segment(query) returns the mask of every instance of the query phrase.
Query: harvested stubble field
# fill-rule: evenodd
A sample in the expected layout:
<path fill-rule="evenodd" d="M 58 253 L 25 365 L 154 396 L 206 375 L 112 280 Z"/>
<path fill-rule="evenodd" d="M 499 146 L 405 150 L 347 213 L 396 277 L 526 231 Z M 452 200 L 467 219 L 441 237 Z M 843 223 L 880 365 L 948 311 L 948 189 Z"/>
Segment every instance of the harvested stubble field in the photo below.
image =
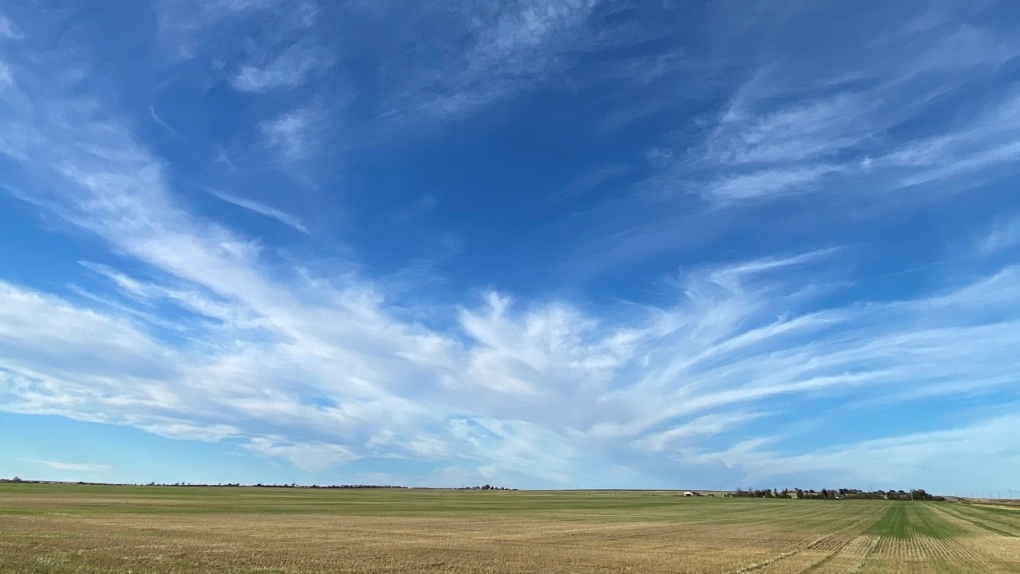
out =
<path fill-rule="evenodd" d="M 324 572 L 371 573 L 393 572 L 564 573 L 674 572 L 679 573 L 868 573 L 1020 572 L 1020 512 L 1013 509 L 948 503 L 682 498 L 671 492 L 544 492 L 121 487 L 9 484 L 0 486 L 0 571 L 7 573 L 301 573 Z"/>

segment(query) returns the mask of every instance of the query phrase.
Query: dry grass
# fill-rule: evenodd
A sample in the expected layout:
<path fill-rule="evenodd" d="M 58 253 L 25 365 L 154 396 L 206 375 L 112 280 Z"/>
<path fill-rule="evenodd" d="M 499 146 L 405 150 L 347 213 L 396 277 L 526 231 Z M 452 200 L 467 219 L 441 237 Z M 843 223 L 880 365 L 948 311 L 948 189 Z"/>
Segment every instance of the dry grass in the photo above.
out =
<path fill-rule="evenodd" d="M 670 493 L 624 492 L 562 492 L 354 491 L 154 488 L 0 485 L 0 571 L 15 573 L 158 573 L 467 572 L 478 573 L 757 572 L 766 573 L 937 572 L 1020 572 L 1020 513 L 955 504 L 682 498 Z"/>

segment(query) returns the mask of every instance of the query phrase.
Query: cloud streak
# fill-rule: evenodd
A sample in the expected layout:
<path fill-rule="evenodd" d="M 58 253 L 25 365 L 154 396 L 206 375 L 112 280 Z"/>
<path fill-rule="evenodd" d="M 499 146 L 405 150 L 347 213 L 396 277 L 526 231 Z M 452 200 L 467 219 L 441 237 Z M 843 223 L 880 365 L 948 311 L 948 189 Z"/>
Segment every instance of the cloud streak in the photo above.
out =
<path fill-rule="evenodd" d="M 992 479 L 1008 485 L 1011 478 L 1008 473 L 985 465 L 981 460 L 991 458 L 1001 461 L 1003 469 L 1015 464 L 1020 454 L 1009 439 L 1020 429 L 1020 422 L 1015 416 L 994 418 L 961 428 L 911 434 L 840 446 L 806 454 L 785 454 L 747 444 L 737 445 L 728 451 L 700 454 L 701 460 L 741 465 L 749 470 L 748 481 L 761 483 L 812 472 L 819 476 L 840 476 L 848 484 L 864 485 L 873 482 L 902 485 L 922 482 L 925 478 L 919 469 L 945 468 L 957 465 L 962 461 L 977 462 L 982 472 L 992 473 Z M 963 479 L 955 479 L 946 487 L 950 492 L 963 493 L 974 485 Z"/>
<path fill-rule="evenodd" d="M 329 67 L 329 60 L 309 49 L 293 46 L 286 49 L 262 65 L 246 64 L 240 67 L 231 79 L 233 87 L 241 92 L 264 93 L 280 89 L 295 88 L 305 83 L 311 75 Z"/>
<path fill-rule="evenodd" d="M 870 184 L 870 193 L 890 192 L 981 170 L 991 173 L 996 167 L 1008 167 L 1019 128 L 1015 92 L 1010 90 L 969 118 L 964 114 L 943 133 L 932 137 L 894 136 L 896 127 L 939 108 L 941 98 L 958 90 L 966 90 L 975 70 L 993 70 L 1013 56 L 1017 47 L 990 32 L 963 26 L 943 36 L 908 29 L 875 41 L 865 52 L 911 40 L 922 47 L 899 58 L 869 58 L 868 67 L 854 70 L 839 69 L 819 76 L 800 77 L 796 65 L 775 63 L 764 68 L 739 88 L 707 137 L 704 151 L 699 159 L 724 168 L 722 178 L 709 187 L 710 195 L 722 200 L 776 197 L 795 191 L 825 191 L 825 175 L 840 174 L 848 181 L 874 181 L 878 170 L 889 172 L 879 185 Z M 954 24 L 942 20 L 938 25 L 949 30 Z M 803 97 L 801 93 L 827 95 Z"/>
<path fill-rule="evenodd" d="M 68 463 L 63 462 L 28 459 L 20 459 L 23 461 L 42 465 L 53 470 L 78 474 L 82 473 L 87 474 L 108 474 L 113 470 L 113 466 L 94 464 Z"/>
<path fill-rule="evenodd" d="M 295 164 L 312 158 L 321 152 L 322 133 L 324 120 L 318 111 L 311 107 L 307 107 L 285 113 L 271 120 L 264 121 L 260 124 L 259 129 L 267 146 L 276 151 L 282 162 L 286 164 Z"/>
<path fill-rule="evenodd" d="M 304 234 L 308 234 L 309 231 L 305 224 L 298 218 L 272 207 L 259 202 L 254 201 L 219 192 L 212 194 L 219 199 L 230 204 L 243 208 L 258 214 L 275 220 Z"/>

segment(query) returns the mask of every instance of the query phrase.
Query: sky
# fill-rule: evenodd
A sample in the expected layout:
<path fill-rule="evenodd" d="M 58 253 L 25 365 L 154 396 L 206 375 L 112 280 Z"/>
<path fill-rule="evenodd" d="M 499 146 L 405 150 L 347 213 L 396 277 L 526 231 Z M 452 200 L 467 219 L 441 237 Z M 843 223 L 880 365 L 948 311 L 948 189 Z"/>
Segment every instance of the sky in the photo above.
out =
<path fill-rule="evenodd" d="M 0 477 L 117 482 L 210 482 L 459 486 L 487 484 L 517 488 L 923 488 L 940 493 L 988 496 L 1020 491 L 1020 40 L 1020 10 L 1013 2 L 929 0 L 905 2 L 597 0 L 141 0 L 137 2 L 0 0 Z"/>

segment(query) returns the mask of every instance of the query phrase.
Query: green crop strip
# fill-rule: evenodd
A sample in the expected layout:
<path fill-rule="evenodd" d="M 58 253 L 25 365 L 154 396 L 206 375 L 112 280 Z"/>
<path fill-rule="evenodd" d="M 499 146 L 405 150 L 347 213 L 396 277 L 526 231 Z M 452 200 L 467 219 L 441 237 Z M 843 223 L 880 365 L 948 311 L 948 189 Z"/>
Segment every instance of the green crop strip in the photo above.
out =
<path fill-rule="evenodd" d="M 867 529 L 865 533 L 884 537 L 904 539 L 917 535 L 937 539 L 952 539 L 962 534 L 962 529 L 940 518 L 933 508 L 927 503 L 895 502 L 877 522 Z"/>

